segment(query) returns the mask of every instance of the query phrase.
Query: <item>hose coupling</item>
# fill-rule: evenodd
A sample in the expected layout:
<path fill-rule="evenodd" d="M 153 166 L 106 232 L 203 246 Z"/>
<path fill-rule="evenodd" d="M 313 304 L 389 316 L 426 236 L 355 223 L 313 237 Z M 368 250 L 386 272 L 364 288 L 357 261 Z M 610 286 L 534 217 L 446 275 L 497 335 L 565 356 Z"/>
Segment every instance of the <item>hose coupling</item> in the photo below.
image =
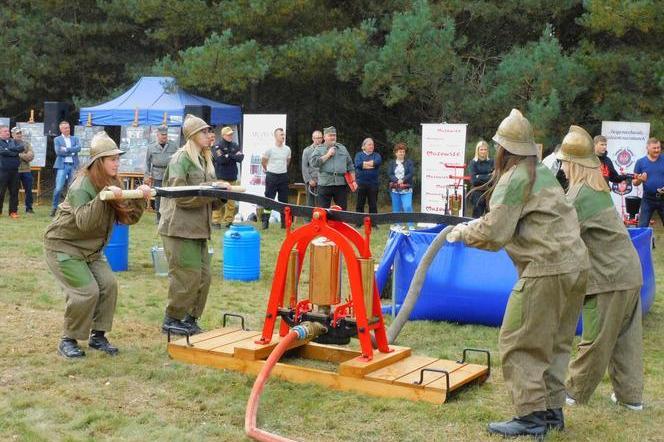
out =
<path fill-rule="evenodd" d="M 306 321 L 292 328 L 292 331 L 296 331 L 298 340 L 313 339 L 319 336 L 328 332 L 327 327 L 317 322 Z"/>

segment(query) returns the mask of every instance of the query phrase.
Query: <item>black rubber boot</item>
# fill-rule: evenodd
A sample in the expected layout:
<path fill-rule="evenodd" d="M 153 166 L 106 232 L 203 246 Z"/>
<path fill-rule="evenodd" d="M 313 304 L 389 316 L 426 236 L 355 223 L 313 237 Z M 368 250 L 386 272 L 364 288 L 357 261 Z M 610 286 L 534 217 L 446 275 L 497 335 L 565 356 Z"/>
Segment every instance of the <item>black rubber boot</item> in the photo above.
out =
<path fill-rule="evenodd" d="M 88 342 L 88 346 L 93 349 L 101 351 L 113 356 L 119 353 L 118 348 L 110 344 L 108 340 L 105 336 L 105 332 L 93 330 Z"/>
<path fill-rule="evenodd" d="M 269 220 L 270 214 L 268 213 L 264 213 L 261 215 L 262 229 L 265 230 L 269 228 Z"/>
<path fill-rule="evenodd" d="M 530 436 L 541 438 L 547 433 L 547 425 L 546 421 L 547 411 L 537 411 L 521 417 L 516 417 L 509 421 L 490 423 L 488 427 L 489 433 L 498 434 L 505 437 Z"/>
<path fill-rule="evenodd" d="M 60 342 L 58 348 L 58 353 L 62 356 L 69 359 L 85 357 L 85 353 L 79 346 L 76 340 L 67 337 L 63 337 Z"/>
<path fill-rule="evenodd" d="M 552 430 L 563 431 L 565 426 L 564 423 L 564 417 L 562 408 L 558 408 L 556 409 L 547 409 L 546 414 L 546 424 L 547 430 Z"/>
<path fill-rule="evenodd" d="M 191 334 L 189 326 L 180 320 L 171 317 L 165 314 L 164 320 L 162 326 L 162 332 L 167 333 L 170 327 L 170 331 L 172 335 L 186 336 L 188 333 Z"/>
<path fill-rule="evenodd" d="M 187 314 L 183 320 L 182 321 L 183 324 L 190 330 L 190 334 L 193 335 L 198 334 L 203 332 L 203 331 L 197 323 L 197 319 L 192 316 L 188 314 Z"/>

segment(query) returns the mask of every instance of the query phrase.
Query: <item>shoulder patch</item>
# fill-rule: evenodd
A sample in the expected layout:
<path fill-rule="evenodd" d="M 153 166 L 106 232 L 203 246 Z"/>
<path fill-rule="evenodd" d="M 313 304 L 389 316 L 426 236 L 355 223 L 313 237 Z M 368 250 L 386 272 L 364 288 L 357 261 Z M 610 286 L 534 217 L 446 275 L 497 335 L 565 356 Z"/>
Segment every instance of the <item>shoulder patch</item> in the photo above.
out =
<path fill-rule="evenodd" d="M 600 212 L 608 208 L 613 207 L 613 202 L 609 193 L 607 192 L 597 191 L 584 184 L 579 191 L 574 201 L 574 205 L 577 212 L 577 216 L 580 223 L 594 216 Z"/>
<path fill-rule="evenodd" d="M 67 194 L 67 198 L 72 208 L 76 208 L 88 203 L 96 197 L 97 192 L 87 176 L 83 176 L 75 181 Z"/>
<path fill-rule="evenodd" d="M 524 192 L 528 182 L 527 175 L 525 168 L 517 165 L 505 173 L 499 180 L 491 196 L 489 204 L 493 207 L 500 205 L 515 206 L 523 204 L 524 200 Z"/>

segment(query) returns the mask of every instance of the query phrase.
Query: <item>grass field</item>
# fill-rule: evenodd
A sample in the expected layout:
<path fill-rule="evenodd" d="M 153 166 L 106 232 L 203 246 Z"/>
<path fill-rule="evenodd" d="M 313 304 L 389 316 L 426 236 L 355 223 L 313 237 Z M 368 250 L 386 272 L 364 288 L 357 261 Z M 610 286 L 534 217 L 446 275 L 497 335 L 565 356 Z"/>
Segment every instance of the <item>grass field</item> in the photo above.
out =
<path fill-rule="evenodd" d="M 166 299 L 167 279 L 154 276 L 149 251 L 156 239 L 153 214 L 148 214 L 131 230 L 129 271 L 117 274 L 120 290 L 114 328 L 109 337 L 122 351 L 115 359 L 90 351 L 84 360 L 66 361 L 55 353 L 62 326 L 63 296 L 44 264 L 41 235 L 49 221 L 46 207 L 39 207 L 36 214 L 16 221 L 0 217 L 0 440 L 48 441 L 55 440 L 162 440 L 167 441 L 198 440 L 244 441 L 244 409 L 254 378 L 242 374 L 187 365 L 170 360 L 166 352 L 166 338 L 159 331 Z M 483 347 L 492 350 L 495 363 L 490 380 L 482 386 L 472 388 L 442 406 L 393 399 L 388 400 L 326 390 L 316 385 L 297 385 L 275 380 L 269 381 L 261 403 L 258 426 L 301 441 L 471 441 L 491 439 L 484 430 L 488 421 L 511 417 L 513 410 L 503 384 L 497 350 L 497 328 L 414 321 L 405 326 L 398 343 L 413 348 L 416 353 L 456 360 L 463 347 Z M 655 253 L 658 289 L 655 305 L 644 321 L 645 343 L 645 411 L 635 414 L 609 402 L 610 384 L 606 378 L 587 407 L 566 408 L 567 431 L 551 434 L 546 440 L 626 441 L 664 440 L 664 289 L 664 232 L 659 228 Z M 273 228 L 261 234 L 261 281 L 254 283 L 224 282 L 220 276 L 220 232 L 215 233 L 214 278 L 202 325 L 209 329 L 220 325 L 222 312 L 230 311 L 244 314 L 253 330 L 261 327 L 277 251 L 284 231 Z M 374 234 L 373 252 L 380 257 L 387 233 L 385 226 Z"/>

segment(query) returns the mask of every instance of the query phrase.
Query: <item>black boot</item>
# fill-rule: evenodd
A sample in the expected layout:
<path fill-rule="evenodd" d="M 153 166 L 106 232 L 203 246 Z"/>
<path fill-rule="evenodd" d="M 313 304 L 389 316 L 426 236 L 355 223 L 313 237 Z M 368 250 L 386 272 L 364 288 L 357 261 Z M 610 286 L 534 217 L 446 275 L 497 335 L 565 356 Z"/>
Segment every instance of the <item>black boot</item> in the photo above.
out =
<path fill-rule="evenodd" d="M 162 332 L 166 334 L 170 328 L 170 333 L 174 335 L 185 336 L 191 334 L 190 329 L 187 324 L 175 318 L 165 315 L 164 320 L 162 326 Z"/>
<path fill-rule="evenodd" d="M 58 208 L 52 208 L 51 212 L 50 213 L 50 217 L 54 217 L 56 213 L 57 209 Z"/>
<path fill-rule="evenodd" d="M 183 320 L 182 321 L 183 324 L 190 330 L 190 334 L 193 335 L 198 334 L 203 332 L 203 331 L 197 323 L 197 318 L 194 317 L 188 314 L 187 314 Z"/>
<path fill-rule="evenodd" d="M 521 417 L 516 417 L 509 421 L 489 423 L 488 432 L 501 435 L 505 437 L 528 436 L 543 437 L 547 431 L 547 411 L 537 411 Z"/>
<path fill-rule="evenodd" d="M 69 359 L 85 357 L 85 353 L 79 346 L 76 340 L 67 337 L 63 337 L 60 342 L 58 349 L 58 353 L 62 356 Z"/>
<path fill-rule="evenodd" d="M 88 344 L 90 348 L 104 352 L 112 356 L 116 355 L 119 351 L 117 347 L 111 345 L 107 338 L 105 336 L 105 332 L 101 331 L 93 330 L 89 339 Z"/>
<path fill-rule="evenodd" d="M 555 409 L 547 409 L 546 414 L 546 424 L 547 430 L 551 430 L 564 431 L 564 419 L 563 412 L 562 408 L 557 408 Z"/>
<path fill-rule="evenodd" d="M 264 213 L 261 215 L 262 229 L 265 230 L 269 228 L 269 220 L 270 214 L 268 213 Z"/>

